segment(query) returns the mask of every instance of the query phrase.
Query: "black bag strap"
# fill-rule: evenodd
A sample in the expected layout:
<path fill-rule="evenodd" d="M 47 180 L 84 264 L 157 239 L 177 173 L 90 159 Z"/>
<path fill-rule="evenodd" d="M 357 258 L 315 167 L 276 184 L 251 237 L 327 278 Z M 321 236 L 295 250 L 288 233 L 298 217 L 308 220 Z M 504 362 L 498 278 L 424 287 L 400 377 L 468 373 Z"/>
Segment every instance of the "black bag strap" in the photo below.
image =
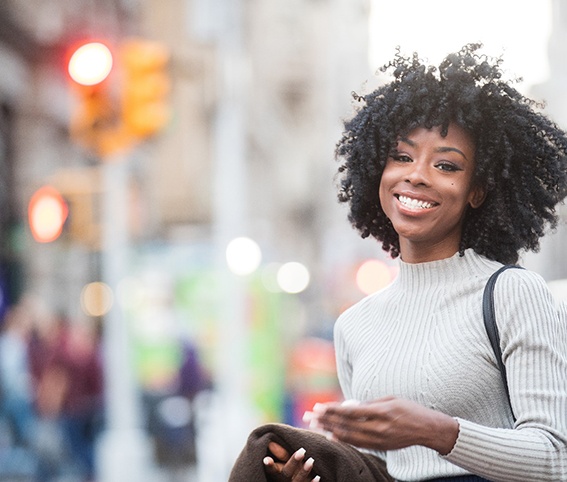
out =
<path fill-rule="evenodd" d="M 520 266 L 514 265 L 504 265 L 490 276 L 485 287 L 483 295 L 483 315 L 485 327 L 501 374 L 506 394 L 515 420 L 510 399 L 509 389 L 507 381 L 506 369 L 502 359 L 502 355 L 500 347 L 500 338 L 495 319 L 494 292 L 494 286 L 499 275 L 504 271 L 511 268 L 524 269 Z"/>

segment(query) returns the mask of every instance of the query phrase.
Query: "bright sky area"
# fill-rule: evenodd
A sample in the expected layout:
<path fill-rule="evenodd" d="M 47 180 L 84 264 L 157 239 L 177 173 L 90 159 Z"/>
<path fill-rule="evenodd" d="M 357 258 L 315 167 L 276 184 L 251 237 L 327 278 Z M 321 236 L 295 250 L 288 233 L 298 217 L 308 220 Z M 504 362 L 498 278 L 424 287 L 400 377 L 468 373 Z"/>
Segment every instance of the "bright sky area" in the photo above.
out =
<path fill-rule="evenodd" d="M 371 0 L 372 10 L 370 21 L 370 66 L 373 71 L 388 61 L 392 56 L 398 44 L 405 55 L 417 51 L 421 57 L 437 65 L 447 53 L 458 51 L 465 43 L 482 42 L 485 53 L 495 56 L 503 55 L 504 60 L 503 67 L 511 77 L 522 77 L 525 81 L 518 88 L 523 92 L 531 85 L 544 81 L 548 75 L 547 44 L 551 28 L 551 0 Z"/>

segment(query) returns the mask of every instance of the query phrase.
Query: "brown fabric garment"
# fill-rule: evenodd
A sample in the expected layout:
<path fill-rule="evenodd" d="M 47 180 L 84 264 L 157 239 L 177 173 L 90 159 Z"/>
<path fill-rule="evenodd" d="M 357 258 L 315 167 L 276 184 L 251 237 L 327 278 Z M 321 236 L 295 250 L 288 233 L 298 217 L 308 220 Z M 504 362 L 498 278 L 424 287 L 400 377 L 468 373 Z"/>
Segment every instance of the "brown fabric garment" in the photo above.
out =
<path fill-rule="evenodd" d="M 302 447 L 306 450 L 305 460 L 311 456 L 315 461 L 311 476 L 319 475 L 322 482 L 394 482 L 387 472 L 385 462 L 377 457 L 359 451 L 350 445 L 339 442 L 331 442 L 322 435 L 314 432 L 281 424 L 266 424 L 255 429 L 249 436 L 246 444 L 233 466 L 228 482 L 269 482 L 270 479 L 264 470 L 263 458 L 269 454 L 268 444 L 271 440 L 278 443 L 292 453 Z"/>

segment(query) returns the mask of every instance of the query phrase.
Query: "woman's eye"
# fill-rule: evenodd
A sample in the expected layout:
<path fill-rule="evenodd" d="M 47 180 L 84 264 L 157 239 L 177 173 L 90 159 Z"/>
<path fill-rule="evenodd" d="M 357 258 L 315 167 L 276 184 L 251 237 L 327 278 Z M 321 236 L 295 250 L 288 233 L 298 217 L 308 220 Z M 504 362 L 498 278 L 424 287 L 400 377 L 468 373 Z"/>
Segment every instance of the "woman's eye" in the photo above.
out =
<path fill-rule="evenodd" d="M 404 154 L 393 153 L 391 156 L 394 160 L 401 162 L 412 162 L 412 159 L 408 156 Z"/>
<path fill-rule="evenodd" d="M 458 166 L 450 162 L 442 162 L 437 164 L 437 168 L 443 171 L 452 172 L 461 170 L 462 169 Z"/>

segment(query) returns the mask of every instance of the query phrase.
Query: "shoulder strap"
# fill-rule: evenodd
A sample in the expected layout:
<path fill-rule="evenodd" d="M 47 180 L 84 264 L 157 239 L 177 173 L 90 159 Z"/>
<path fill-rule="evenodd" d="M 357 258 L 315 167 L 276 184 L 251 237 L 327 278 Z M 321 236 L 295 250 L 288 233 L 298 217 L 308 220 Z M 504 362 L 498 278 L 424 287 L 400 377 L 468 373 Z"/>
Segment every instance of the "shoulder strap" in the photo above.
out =
<path fill-rule="evenodd" d="M 494 286 L 499 275 L 504 271 L 511 268 L 515 268 L 524 269 L 516 265 L 504 265 L 491 275 L 485 287 L 483 295 L 483 315 L 485 327 L 500 370 L 506 394 L 511 407 L 509 390 L 508 386 L 505 366 L 502 359 L 502 355 L 500 347 L 500 338 L 495 319 L 494 294 Z"/>

